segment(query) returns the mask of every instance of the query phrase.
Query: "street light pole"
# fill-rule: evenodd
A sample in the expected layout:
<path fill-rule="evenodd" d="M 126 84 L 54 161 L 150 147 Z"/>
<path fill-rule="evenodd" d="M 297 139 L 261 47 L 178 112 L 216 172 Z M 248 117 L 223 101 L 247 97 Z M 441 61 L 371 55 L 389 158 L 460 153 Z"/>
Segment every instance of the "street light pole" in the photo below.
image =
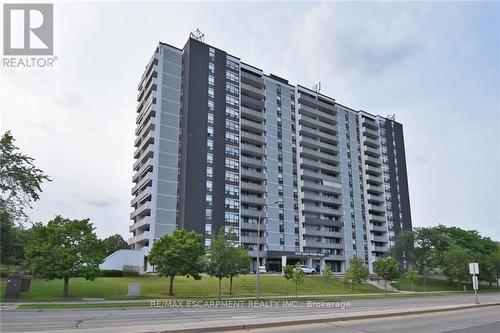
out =
<path fill-rule="evenodd" d="M 263 213 L 267 210 L 268 206 L 268 205 L 264 204 L 264 205 L 260 213 L 259 212 L 257 227 L 257 244 L 256 265 L 256 299 L 259 300 L 260 294 L 259 278 L 260 274 L 260 228 L 261 220 Z M 280 202 L 280 200 L 276 200 L 276 201 L 270 204 L 271 206 Z"/>

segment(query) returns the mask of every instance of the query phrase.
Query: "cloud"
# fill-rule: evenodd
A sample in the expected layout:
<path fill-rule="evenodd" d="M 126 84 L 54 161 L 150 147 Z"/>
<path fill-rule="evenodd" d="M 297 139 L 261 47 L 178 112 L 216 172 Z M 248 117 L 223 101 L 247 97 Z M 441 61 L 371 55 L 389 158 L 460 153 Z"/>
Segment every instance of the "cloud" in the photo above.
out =
<path fill-rule="evenodd" d="M 115 199 L 104 200 L 100 199 L 92 199 L 94 200 L 89 200 L 85 202 L 86 204 L 100 208 L 107 208 L 113 206 L 117 203 L 117 200 Z"/>

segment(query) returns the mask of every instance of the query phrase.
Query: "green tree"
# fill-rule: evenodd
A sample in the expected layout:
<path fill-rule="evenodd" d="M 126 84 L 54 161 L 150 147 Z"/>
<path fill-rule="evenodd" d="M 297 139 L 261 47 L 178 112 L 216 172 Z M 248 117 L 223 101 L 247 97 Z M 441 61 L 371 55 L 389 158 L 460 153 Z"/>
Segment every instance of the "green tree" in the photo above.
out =
<path fill-rule="evenodd" d="M 38 200 L 41 189 L 41 184 L 45 181 L 50 181 L 49 177 L 43 173 L 43 171 L 35 167 L 33 158 L 27 155 L 22 154 L 14 144 L 14 139 L 9 130 L 0 138 L 0 189 L 1 193 L 0 200 L 0 212 L 5 213 L 10 217 L 10 221 L 21 224 L 28 219 L 24 211 L 26 207 L 31 208 L 30 202 Z"/>
<path fill-rule="evenodd" d="M 229 257 L 230 253 L 230 248 L 232 247 L 231 242 L 226 236 L 223 227 L 219 232 L 212 235 L 211 243 L 207 255 L 206 267 L 206 271 L 209 275 L 218 279 L 218 298 L 221 299 L 221 283 L 223 278 L 228 278 L 231 270 Z"/>
<path fill-rule="evenodd" d="M 294 282 L 295 286 L 295 291 L 296 299 L 298 296 L 298 286 L 304 282 L 305 274 L 302 270 L 299 262 L 297 262 L 294 267 L 293 269 L 292 276 L 292 281 Z"/>
<path fill-rule="evenodd" d="M 247 249 L 238 246 L 234 246 L 230 249 L 228 259 L 230 261 L 229 266 L 229 277 L 230 281 L 229 288 L 229 294 L 232 295 L 233 283 L 233 278 L 241 274 L 246 274 L 249 272 L 250 264 L 252 258 L 249 254 Z"/>
<path fill-rule="evenodd" d="M 497 286 L 498 284 L 498 279 L 500 276 L 500 245 L 499 245 L 496 250 L 492 253 L 491 258 L 492 262 L 494 266 L 495 273 L 497 280 Z"/>
<path fill-rule="evenodd" d="M 126 241 L 125 241 L 121 235 L 117 234 L 104 238 L 103 242 L 105 249 L 106 253 L 106 256 L 108 256 L 119 250 L 124 249 L 129 249 L 130 247 Z"/>
<path fill-rule="evenodd" d="M 20 265 L 24 260 L 24 252 L 27 241 L 27 232 L 22 225 L 17 225 L 12 222 L 8 213 L 4 211 L 0 211 L 0 264 L 5 265 Z"/>
<path fill-rule="evenodd" d="M 173 284 L 175 276 L 183 276 L 192 277 L 197 280 L 201 279 L 200 273 L 203 271 L 203 256 L 205 252 L 202 235 L 198 234 L 193 231 L 189 232 L 183 229 L 177 229 L 170 235 L 165 235 L 154 243 L 149 256 L 149 262 L 153 265 L 160 276 L 164 276 L 169 278 L 169 284 L 168 295 L 173 297 Z"/>
<path fill-rule="evenodd" d="M 423 277 L 423 283 L 425 288 L 427 274 L 433 269 L 439 266 L 441 262 L 442 253 L 438 249 L 446 248 L 446 239 L 439 231 L 433 228 L 418 227 L 411 231 L 402 231 L 396 238 L 395 245 L 393 249 L 392 254 L 401 261 L 404 259 L 416 266 L 418 271 Z"/>
<path fill-rule="evenodd" d="M 399 272 L 399 264 L 396 259 L 391 257 L 386 257 L 388 258 L 378 259 L 374 264 L 374 270 L 377 275 L 384 280 L 384 285 L 385 293 L 387 296 L 387 282 L 395 279 L 399 277 L 400 273 Z"/>
<path fill-rule="evenodd" d="M 324 285 L 324 290 L 322 291 L 326 292 L 326 290 L 333 277 L 333 273 L 330 267 L 325 267 L 323 270 L 322 281 L 323 279 Z"/>
<path fill-rule="evenodd" d="M 366 280 L 369 274 L 368 270 L 366 269 L 365 264 L 363 258 L 355 257 L 350 260 L 350 267 L 346 271 L 344 275 L 344 281 L 351 284 L 351 290 L 352 292 L 354 283 L 360 283 L 364 280 Z"/>
<path fill-rule="evenodd" d="M 288 294 L 288 281 L 292 279 L 294 270 L 294 266 L 292 265 L 287 265 L 283 267 L 283 277 L 284 277 L 286 281 L 286 285 L 285 294 Z"/>
<path fill-rule="evenodd" d="M 475 254 L 477 255 L 473 255 L 473 261 L 478 262 L 479 268 L 479 272 L 478 279 L 481 281 L 485 281 L 489 283 L 491 287 L 492 283 L 497 281 L 496 267 L 493 254 L 487 255 L 489 256 L 484 255 L 484 256 Z"/>
<path fill-rule="evenodd" d="M 443 268 L 443 274 L 448 278 L 450 282 L 457 282 L 457 290 L 460 291 L 460 283 L 467 280 L 469 277 L 468 264 L 471 260 L 471 255 L 470 251 L 460 247 L 456 246 L 444 253 L 442 266 Z"/>
<path fill-rule="evenodd" d="M 416 282 L 417 278 L 417 274 L 414 270 L 412 266 L 410 266 L 404 276 L 406 281 L 408 281 L 410 284 L 412 293 L 414 290 L 414 283 Z"/>
<path fill-rule="evenodd" d="M 95 279 L 99 274 L 99 266 L 102 262 L 104 258 L 104 250 L 102 244 L 98 239 L 94 232 L 94 228 L 88 219 L 78 220 L 65 219 L 60 216 L 56 216 L 53 220 L 49 221 L 47 225 L 36 224 L 29 232 L 29 242 L 26 247 L 26 255 L 27 263 L 34 274 L 50 280 L 58 278 L 64 279 L 63 297 L 69 296 L 69 279 L 72 277 L 83 277 L 89 280 Z"/>

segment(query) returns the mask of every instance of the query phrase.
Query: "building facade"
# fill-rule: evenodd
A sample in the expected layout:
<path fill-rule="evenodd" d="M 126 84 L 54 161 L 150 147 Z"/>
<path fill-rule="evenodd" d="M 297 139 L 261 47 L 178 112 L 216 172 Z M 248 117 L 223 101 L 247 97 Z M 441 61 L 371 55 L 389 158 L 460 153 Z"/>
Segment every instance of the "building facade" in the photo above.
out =
<path fill-rule="evenodd" d="M 318 269 L 329 267 L 336 273 L 344 273 L 352 257 L 362 257 L 372 272 L 373 262 L 390 249 L 398 232 L 412 229 L 402 125 L 393 120 L 343 106 L 334 99 L 299 85 L 292 85 L 286 80 L 245 63 L 238 58 L 190 37 L 182 50 L 160 42 L 147 66 L 138 86 L 133 195 L 129 244 L 136 250 L 143 250 L 147 267 L 147 255 L 154 241 L 178 228 L 193 230 L 204 235 L 206 246 L 210 244 L 212 234 L 222 229 L 235 235 L 239 244 L 248 249 L 255 259 L 259 250 L 260 264 L 270 271 L 281 271 L 282 266 L 299 261 Z M 262 220 L 258 234 L 257 222 L 262 212 Z M 257 267 L 254 259 L 251 270 Z"/>

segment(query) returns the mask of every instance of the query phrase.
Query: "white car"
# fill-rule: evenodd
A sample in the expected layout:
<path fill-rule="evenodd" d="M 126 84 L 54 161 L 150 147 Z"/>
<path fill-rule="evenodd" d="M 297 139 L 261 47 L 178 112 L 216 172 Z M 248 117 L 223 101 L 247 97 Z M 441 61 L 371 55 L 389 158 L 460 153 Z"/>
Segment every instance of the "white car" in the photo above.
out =
<path fill-rule="evenodd" d="M 312 268 L 305 265 L 301 265 L 300 267 L 302 271 L 306 274 L 310 274 L 312 275 L 316 274 L 316 270 Z"/>

